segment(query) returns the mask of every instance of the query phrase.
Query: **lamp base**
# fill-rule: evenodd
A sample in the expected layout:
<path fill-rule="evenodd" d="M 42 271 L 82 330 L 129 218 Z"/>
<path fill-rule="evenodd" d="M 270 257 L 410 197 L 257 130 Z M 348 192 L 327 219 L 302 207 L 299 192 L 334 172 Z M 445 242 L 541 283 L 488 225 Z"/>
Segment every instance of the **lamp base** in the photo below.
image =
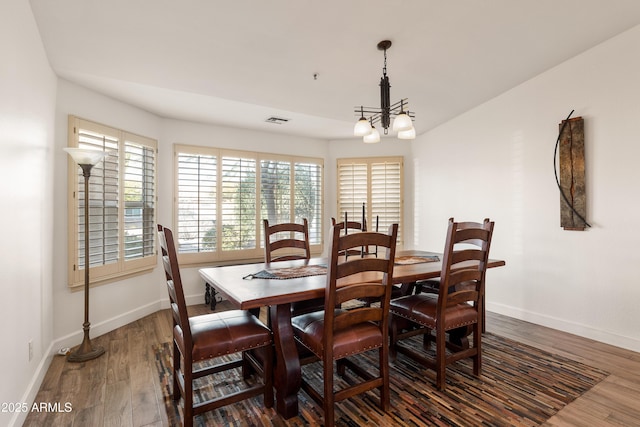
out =
<path fill-rule="evenodd" d="M 75 363 L 82 362 L 94 359 L 100 356 L 105 353 L 105 349 L 99 346 L 97 347 L 93 347 L 90 340 L 86 336 L 79 348 L 71 353 L 67 358 L 67 361 Z"/>

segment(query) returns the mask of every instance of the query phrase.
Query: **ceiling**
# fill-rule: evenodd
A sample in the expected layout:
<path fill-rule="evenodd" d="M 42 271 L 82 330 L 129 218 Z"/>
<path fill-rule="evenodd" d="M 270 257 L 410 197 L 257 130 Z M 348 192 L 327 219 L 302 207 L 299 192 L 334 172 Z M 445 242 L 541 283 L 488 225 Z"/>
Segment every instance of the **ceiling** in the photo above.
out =
<path fill-rule="evenodd" d="M 379 85 L 383 64 L 383 53 L 376 48 L 379 41 L 389 39 L 393 44 L 387 53 L 387 71 L 391 84 L 391 102 L 408 97 L 418 135 L 498 95 L 548 69 L 640 23 L 640 0 L 384 0 L 246 0 L 224 1 L 202 0 L 29 0 L 50 62 L 57 76 L 167 118 L 224 125 L 327 139 L 353 138 L 354 107 L 379 105 Z M 270 115 L 290 119 L 283 125 L 264 122 Z"/>

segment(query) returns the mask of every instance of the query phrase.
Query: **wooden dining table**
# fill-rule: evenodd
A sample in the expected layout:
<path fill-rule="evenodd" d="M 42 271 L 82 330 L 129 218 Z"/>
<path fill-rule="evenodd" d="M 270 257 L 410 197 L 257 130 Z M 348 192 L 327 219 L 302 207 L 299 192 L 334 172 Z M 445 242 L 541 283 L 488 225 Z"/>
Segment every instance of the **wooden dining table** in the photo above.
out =
<path fill-rule="evenodd" d="M 287 419 L 298 415 L 298 394 L 301 383 L 301 367 L 291 323 L 291 303 L 324 297 L 326 281 L 326 274 L 316 274 L 303 277 L 283 278 L 263 278 L 265 271 L 302 268 L 306 266 L 324 266 L 327 262 L 327 258 L 312 258 L 308 260 L 281 261 L 268 264 L 264 263 L 246 264 L 205 268 L 198 270 L 201 276 L 207 284 L 211 286 L 237 308 L 248 310 L 270 307 L 270 322 L 274 337 L 274 344 L 276 355 L 276 363 L 274 371 L 274 386 L 276 394 L 276 408 L 279 414 Z M 402 286 L 405 293 L 409 292 L 416 281 L 439 278 L 442 266 L 440 253 L 412 250 L 397 252 L 393 276 L 393 285 Z M 381 274 L 372 272 L 363 274 L 350 278 L 348 282 L 381 281 Z M 435 257 L 439 256 L 438 261 L 407 263 L 400 263 L 399 259 Z M 503 260 L 490 259 L 487 267 L 492 268 L 506 265 Z"/>

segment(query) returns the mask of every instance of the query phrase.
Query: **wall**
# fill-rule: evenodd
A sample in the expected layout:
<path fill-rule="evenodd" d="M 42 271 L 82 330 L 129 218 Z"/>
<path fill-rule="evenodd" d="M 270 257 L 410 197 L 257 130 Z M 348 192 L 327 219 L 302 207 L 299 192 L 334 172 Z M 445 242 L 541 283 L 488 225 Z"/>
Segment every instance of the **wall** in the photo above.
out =
<path fill-rule="evenodd" d="M 637 188 L 640 176 L 637 160 L 640 156 L 639 132 L 640 102 L 640 58 L 635 53 L 640 42 L 640 27 L 636 27 L 548 71 L 496 98 L 417 138 L 413 144 L 416 172 L 416 227 L 419 245 L 442 247 L 447 218 L 480 220 L 488 216 L 496 221 L 491 256 L 507 260 L 507 266 L 488 273 L 487 309 L 640 352 L 640 311 L 636 308 L 640 297 L 636 267 L 640 262 L 640 253 L 635 250 L 640 232 L 635 226 L 640 204 Z M 564 231 L 560 226 L 560 197 L 555 181 L 553 166 L 554 148 L 560 123 L 572 109 L 585 120 L 586 155 L 587 217 L 593 227 L 585 231 Z"/>
<path fill-rule="evenodd" d="M 0 210 L 0 222 L 4 225 L 0 242 L 3 308 L 0 312 L 0 330 L 3 343 L 0 373 L 0 403 L 32 403 L 50 361 L 49 350 L 52 339 L 52 225 L 52 176 L 56 79 L 50 67 L 28 2 L 20 0 L 7 0 L 0 3 L 0 51 L 2 55 L 0 66 L 0 192 L 2 199 Z M 0 425 L 19 425 L 26 416 L 26 412 L 16 412 L 9 407 L 10 412 L 0 412 Z M 29 340 L 33 344 L 32 358 L 29 357 Z"/>

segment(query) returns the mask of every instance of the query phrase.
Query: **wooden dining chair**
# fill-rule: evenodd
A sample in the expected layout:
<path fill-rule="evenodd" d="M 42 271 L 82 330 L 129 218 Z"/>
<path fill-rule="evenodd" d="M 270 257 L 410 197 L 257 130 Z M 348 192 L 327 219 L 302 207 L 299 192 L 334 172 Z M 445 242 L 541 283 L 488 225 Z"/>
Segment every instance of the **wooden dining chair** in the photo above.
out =
<path fill-rule="evenodd" d="M 265 262 L 280 261 L 300 259 L 310 259 L 310 250 L 308 221 L 304 217 L 303 224 L 293 223 L 282 223 L 271 225 L 266 218 L 263 221 L 265 256 Z"/>
<path fill-rule="evenodd" d="M 437 293 L 421 293 L 394 299 L 390 304 L 391 317 L 390 328 L 390 358 L 395 361 L 398 352 L 403 353 L 423 365 L 436 371 L 436 384 L 439 390 L 444 390 L 446 385 L 445 376 L 447 365 L 464 358 L 473 358 L 473 375 L 480 376 L 482 359 L 481 346 L 485 277 L 494 223 L 486 219 L 481 223 L 457 223 L 451 218 L 449 222 L 442 264 L 440 285 Z M 474 345 L 468 346 L 447 345 L 446 333 L 471 325 Z M 427 357 L 425 353 L 416 350 L 402 344 L 401 340 L 417 335 L 423 335 L 423 343 L 426 350 L 434 339 L 436 343 L 435 359 Z"/>
<path fill-rule="evenodd" d="M 364 232 L 341 236 L 340 225 L 331 226 L 329 256 L 324 311 L 293 317 L 292 322 L 295 338 L 301 348 L 312 353 L 314 357 L 304 359 L 301 363 L 321 361 L 323 368 L 323 394 L 302 377 L 302 389 L 323 407 L 325 426 L 334 426 L 334 403 L 369 390 L 378 389 L 380 394 L 380 407 L 386 412 L 389 408 L 388 325 L 389 307 L 398 225 L 394 224 L 389 227 L 388 233 Z M 376 348 L 378 353 L 378 372 L 368 372 L 350 357 Z M 378 245 L 385 253 L 377 257 L 341 257 L 340 252 L 363 245 Z M 350 380 L 349 385 L 334 392 L 334 361 L 339 375 L 346 376 L 346 367 L 360 377 L 360 381 Z M 351 309 L 335 308 L 348 306 L 348 302 L 362 298 L 376 298 L 378 303 L 367 306 L 357 306 Z M 378 272 L 382 280 L 362 281 L 362 273 Z"/>
<path fill-rule="evenodd" d="M 430 280 L 419 281 L 415 283 L 415 293 L 420 293 L 422 292 L 427 293 L 438 294 L 441 281 L 440 278 L 428 279 Z M 477 222 L 458 222 L 458 230 L 469 228 L 477 228 L 481 227 L 481 224 Z M 482 324 L 482 333 L 486 332 L 486 307 L 483 299 Z M 465 340 L 465 336 L 459 336 L 459 339 Z M 480 246 L 481 242 L 475 242 L 477 246 Z"/>
<path fill-rule="evenodd" d="M 303 217 L 303 223 L 283 223 L 271 225 L 267 219 L 263 220 L 265 255 L 265 263 L 302 259 L 310 260 L 310 251 L 308 221 Z M 324 309 L 324 297 L 315 299 L 296 302 L 291 304 L 293 315 L 306 313 Z M 272 321 L 268 312 L 266 316 L 268 322 Z"/>
<path fill-rule="evenodd" d="M 192 426 L 194 416 L 246 399 L 262 394 L 265 407 L 272 407 L 274 402 L 272 375 L 273 364 L 272 333 L 259 319 L 245 310 L 233 310 L 189 317 L 187 311 L 172 231 L 158 223 L 158 233 L 170 302 L 170 309 L 173 319 L 173 388 L 172 397 L 176 401 L 183 397 L 183 426 Z M 237 385 L 239 390 L 223 395 L 216 393 L 217 397 L 204 401 L 195 402 L 193 392 L 193 383 L 195 379 L 242 367 L 243 378 L 247 379 L 252 369 L 262 376 L 262 382 L 254 385 Z M 240 358 L 221 360 L 206 367 L 199 367 L 196 363 L 238 353 L 242 354 Z"/>

